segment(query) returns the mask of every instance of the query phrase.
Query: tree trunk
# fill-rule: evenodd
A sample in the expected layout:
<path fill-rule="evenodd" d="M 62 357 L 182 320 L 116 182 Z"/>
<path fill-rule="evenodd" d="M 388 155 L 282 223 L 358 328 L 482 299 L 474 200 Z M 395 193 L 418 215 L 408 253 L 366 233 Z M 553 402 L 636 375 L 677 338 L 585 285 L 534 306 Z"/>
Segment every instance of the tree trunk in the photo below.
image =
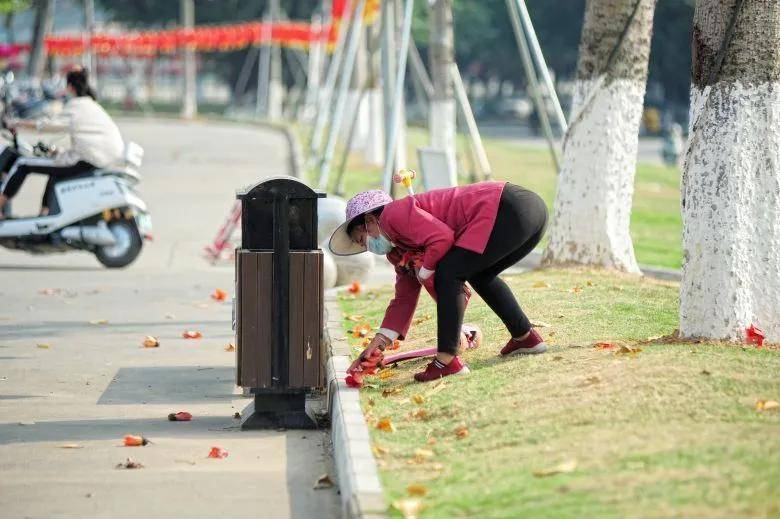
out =
<path fill-rule="evenodd" d="M 432 4 L 429 20 L 430 39 L 429 48 L 429 56 L 433 88 L 433 96 L 430 103 L 429 117 L 430 147 L 445 151 L 448 157 L 448 164 L 454 169 L 456 162 L 456 108 L 451 70 L 454 59 L 454 39 L 452 5 L 452 0 L 437 0 Z M 455 171 L 449 171 L 448 179 L 457 179 Z"/>
<path fill-rule="evenodd" d="M 45 50 L 44 39 L 47 34 L 51 32 L 54 14 L 54 0 L 37 0 L 35 3 L 35 18 L 33 32 L 33 37 L 28 66 L 28 75 L 32 78 L 39 80 L 42 78 L 45 65 Z"/>
<path fill-rule="evenodd" d="M 780 4 L 775 0 L 745 0 L 739 13 L 719 71 L 715 70 L 718 52 L 735 8 L 735 0 L 698 0 L 694 17 L 693 44 L 692 126 L 687 159 L 682 182 L 682 198 L 684 262 L 680 296 L 680 331 L 683 336 L 736 340 L 744 337 L 746 328 L 753 324 L 764 330 L 768 342 L 780 342 Z"/>
<path fill-rule="evenodd" d="M 588 0 L 579 50 L 577 78 L 569 131 L 565 143 L 563 162 L 559 178 L 549 242 L 543 261 L 546 265 L 572 263 L 600 266 L 639 274 L 629 230 L 639 132 L 647 75 L 655 0 Z M 635 15 L 609 67 L 610 57 L 636 7 Z"/>

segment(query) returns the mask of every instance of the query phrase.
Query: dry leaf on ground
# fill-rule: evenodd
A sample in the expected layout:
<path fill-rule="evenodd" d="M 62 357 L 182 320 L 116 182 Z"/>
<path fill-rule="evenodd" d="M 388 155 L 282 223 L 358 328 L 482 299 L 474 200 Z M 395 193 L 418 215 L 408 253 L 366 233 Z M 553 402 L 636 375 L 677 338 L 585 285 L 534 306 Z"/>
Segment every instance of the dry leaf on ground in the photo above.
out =
<path fill-rule="evenodd" d="M 232 343 L 228 343 L 224 348 L 225 351 L 227 352 L 231 352 L 235 351 L 235 345 L 231 342 Z"/>
<path fill-rule="evenodd" d="M 411 414 L 412 417 L 419 420 L 426 420 L 430 419 L 431 416 L 429 412 L 425 409 L 421 409 L 414 410 Z"/>
<path fill-rule="evenodd" d="M 550 328 L 552 325 L 543 321 L 535 320 L 531 322 L 532 327 L 537 328 Z"/>
<path fill-rule="evenodd" d="M 425 401 L 425 399 L 422 395 L 416 394 L 411 397 L 411 401 L 418 405 L 422 405 Z"/>
<path fill-rule="evenodd" d="M 423 504 L 417 499 L 401 499 L 393 502 L 392 506 L 398 510 L 402 515 L 403 519 L 418 519 Z"/>
<path fill-rule="evenodd" d="M 160 342 L 156 337 L 152 336 L 146 336 L 143 341 L 143 347 L 148 348 L 155 348 L 159 347 L 160 343 Z"/>
<path fill-rule="evenodd" d="M 394 370 L 385 369 L 379 372 L 379 377 L 381 380 L 385 380 L 393 377 L 397 374 Z"/>
<path fill-rule="evenodd" d="M 545 469 L 535 470 L 533 473 L 534 476 L 539 477 L 546 477 L 558 474 L 565 473 L 569 473 L 573 472 L 577 468 L 577 464 L 576 460 L 571 459 L 560 463 L 556 465 Z"/>
<path fill-rule="evenodd" d="M 575 286 L 570 289 L 569 292 L 573 293 L 578 294 L 583 290 L 581 286 Z"/>
<path fill-rule="evenodd" d="M 171 413 L 167 416 L 169 421 L 192 421 L 192 414 L 188 412 L 184 411 L 180 411 L 175 413 Z"/>
<path fill-rule="evenodd" d="M 71 443 L 67 443 L 69 444 L 64 444 L 59 446 L 59 448 L 66 449 L 79 449 L 83 448 L 83 445 L 79 444 Z"/>
<path fill-rule="evenodd" d="M 780 403 L 776 401 L 770 400 L 758 400 L 755 407 L 757 411 L 767 411 L 776 409 L 780 408 Z"/>
<path fill-rule="evenodd" d="M 37 346 L 38 348 L 43 349 L 48 349 L 52 346 L 48 343 L 38 343 Z"/>
<path fill-rule="evenodd" d="M 316 490 L 332 488 L 334 484 L 328 473 L 321 475 L 317 480 L 313 488 Z"/>
<path fill-rule="evenodd" d="M 382 418 L 377 422 L 376 427 L 378 429 L 387 432 L 395 432 L 395 427 L 392 423 L 390 418 Z"/>
<path fill-rule="evenodd" d="M 399 387 L 393 387 L 385 389 L 381 392 L 383 397 L 388 397 L 395 394 L 401 393 L 402 389 Z"/>
<path fill-rule="evenodd" d="M 607 342 L 597 342 L 593 344 L 593 347 L 600 350 L 613 349 L 617 347 L 617 345 L 613 343 Z"/>
<path fill-rule="evenodd" d="M 417 326 L 431 319 L 431 315 L 429 314 L 424 314 L 419 317 L 413 320 L 412 324 L 414 325 L 412 326 Z"/>
<path fill-rule="evenodd" d="M 425 462 L 431 459 L 436 455 L 433 451 L 426 449 L 416 449 L 412 458 L 409 463 L 413 463 L 420 464 Z"/>
<path fill-rule="evenodd" d="M 374 445 L 373 447 L 372 445 L 372 450 L 375 456 L 378 457 L 382 457 L 388 454 L 389 454 L 390 450 L 384 446 Z"/>
<path fill-rule="evenodd" d="M 550 285 L 547 283 L 543 281 L 536 281 L 532 286 L 532 288 L 538 289 L 541 288 L 550 288 Z"/>
<path fill-rule="evenodd" d="M 364 320 L 366 318 L 362 315 L 346 315 L 345 319 L 352 322 L 360 322 Z"/>
<path fill-rule="evenodd" d="M 625 345 L 621 345 L 618 351 L 615 352 L 616 355 L 627 355 L 634 356 L 643 350 L 640 348 L 635 346 Z"/>
<path fill-rule="evenodd" d="M 93 320 L 89 321 L 89 324 L 94 325 L 103 325 L 108 324 L 109 321 L 106 319 L 99 319 L 97 320 Z"/>
<path fill-rule="evenodd" d="M 458 439 L 462 439 L 467 437 L 469 434 L 469 429 L 465 426 L 460 426 L 462 427 L 458 427 L 455 431 L 455 434 Z"/>
<path fill-rule="evenodd" d="M 586 378 L 584 382 L 580 385 L 585 386 L 595 385 L 601 382 L 601 379 L 597 376 L 591 376 L 587 378 Z"/>
<path fill-rule="evenodd" d="M 127 458 L 125 462 L 122 462 L 116 465 L 116 469 L 139 469 L 144 467 L 144 465 L 131 459 L 132 458 Z"/>
<path fill-rule="evenodd" d="M 425 496 L 428 492 L 428 488 L 421 484 L 412 484 L 407 486 L 407 492 L 410 496 L 417 497 L 421 497 Z"/>

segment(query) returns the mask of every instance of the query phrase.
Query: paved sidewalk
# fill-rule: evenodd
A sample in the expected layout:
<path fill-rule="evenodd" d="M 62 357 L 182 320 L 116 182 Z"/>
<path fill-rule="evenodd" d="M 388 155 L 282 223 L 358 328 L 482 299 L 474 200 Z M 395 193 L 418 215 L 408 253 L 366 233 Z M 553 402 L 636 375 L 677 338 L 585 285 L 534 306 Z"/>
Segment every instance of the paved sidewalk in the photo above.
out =
<path fill-rule="evenodd" d="M 122 271 L 103 270 L 90 255 L 76 254 L 35 257 L 0 250 L 0 435 L 0 516 L 9 518 L 98 517 L 122 518 L 191 517 L 336 517 L 338 509 L 336 489 L 313 490 L 318 475 L 331 471 L 327 431 L 288 431 L 240 432 L 232 415 L 249 403 L 234 388 L 234 354 L 223 349 L 232 339 L 230 302 L 218 303 L 208 297 L 217 286 L 232 293 L 233 271 L 229 263 L 212 267 L 200 258 L 200 250 L 212 237 L 232 202 L 235 189 L 268 175 L 286 173 L 286 140 L 279 133 L 225 125 L 122 121 L 123 133 L 146 148 L 145 178 L 140 188 L 152 211 L 156 237 L 136 264 Z M 154 443 L 145 447 L 120 447 L 124 434 L 143 434 Z M 186 409 L 196 417 L 192 422 L 167 422 L 167 413 Z M 116 470 L 115 465 L 129 456 L 146 466 L 138 470 Z M 34 207 L 38 194 L 29 189 L 14 210 Z M 214 444 L 229 450 L 229 457 L 219 460 L 205 457 Z M 144 335 L 154 335 L 162 341 L 159 349 L 146 349 L 141 346 Z M 204 339 L 184 340 L 180 334 L 189 328 L 203 332 Z"/>

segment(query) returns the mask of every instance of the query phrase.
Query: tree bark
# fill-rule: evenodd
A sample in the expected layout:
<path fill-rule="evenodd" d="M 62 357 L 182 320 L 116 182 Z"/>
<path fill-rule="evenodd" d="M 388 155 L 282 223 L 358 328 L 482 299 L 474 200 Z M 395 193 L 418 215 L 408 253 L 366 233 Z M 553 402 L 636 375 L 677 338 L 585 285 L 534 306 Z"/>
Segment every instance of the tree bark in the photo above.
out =
<path fill-rule="evenodd" d="M 543 261 L 546 265 L 571 263 L 599 266 L 639 274 L 629 230 L 638 139 L 647 75 L 655 0 L 588 0 L 579 50 L 577 77 L 569 131 L 565 139 L 563 160 L 554 207 L 554 216 Z M 633 18 L 617 51 L 613 52 L 633 14 Z"/>
<path fill-rule="evenodd" d="M 44 39 L 47 34 L 51 32 L 54 14 L 54 0 L 37 0 L 35 3 L 35 18 L 33 32 L 33 39 L 29 59 L 27 72 L 30 77 L 39 80 L 42 78 L 45 65 L 45 61 L 46 55 L 45 50 Z"/>
<path fill-rule="evenodd" d="M 450 167 L 454 169 L 456 162 L 456 108 L 451 69 L 454 59 L 454 37 L 452 7 L 452 0 L 436 0 L 431 7 L 429 22 L 430 37 L 429 46 L 429 57 L 433 90 L 433 95 L 430 102 L 429 117 L 430 143 L 431 147 L 442 150 L 447 154 Z M 455 171 L 450 171 L 448 178 L 457 179 Z"/>
<path fill-rule="evenodd" d="M 721 68 L 717 70 L 718 54 L 736 5 L 735 0 L 698 0 L 694 17 L 692 51 L 692 126 L 689 139 L 689 150 L 682 181 L 682 198 L 684 263 L 680 294 L 680 331 L 682 336 L 737 340 L 745 338 L 746 328 L 753 324 L 764 330 L 768 342 L 780 342 L 780 3 L 774 0 L 746 0 L 736 18 L 732 36 L 724 55 Z"/>

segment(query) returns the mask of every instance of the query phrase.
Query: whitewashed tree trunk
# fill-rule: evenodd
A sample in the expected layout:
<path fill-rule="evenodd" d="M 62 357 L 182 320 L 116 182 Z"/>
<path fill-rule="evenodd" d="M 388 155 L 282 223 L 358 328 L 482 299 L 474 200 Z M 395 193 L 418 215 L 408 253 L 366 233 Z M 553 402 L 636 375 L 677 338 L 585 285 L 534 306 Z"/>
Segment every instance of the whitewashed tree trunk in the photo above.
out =
<path fill-rule="evenodd" d="M 560 172 L 548 245 L 543 258 L 544 265 L 573 263 L 599 266 L 639 274 L 629 230 L 638 139 L 647 75 L 655 0 L 588 0 L 579 50 L 577 77 L 570 127 L 565 146 L 562 167 Z M 609 57 L 634 9 L 637 1 L 641 3 L 610 68 L 604 73 Z"/>
<path fill-rule="evenodd" d="M 768 342 L 780 343 L 780 3 L 775 0 L 746 0 L 739 15 L 720 70 L 711 83 L 711 73 L 734 8 L 733 0 L 698 0 L 694 19 L 693 47 L 692 125 L 687 160 L 682 182 L 682 198 L 684 262 L 680 296 L 680 331 L 682 336 L 735 340 L 744 339 L 746 328 L 753 324 L 764 330 Z"/>
<path fill-rule="evenodd" d="M 368 132 L 366 144 L 363 150 L 363 159 L 368 164 L 376 166 L 384 165 L 384 121 L 382 101 L 382 91 L 378 88 L 372 88 L 367 91 L 365 96 L 368 109 Z"/>
<path fill-rule="evenodd" d="M 430 104 L 429 117 L 430 147 L 445 151 L 448 156 L 448 163 L 452 168 L 456 163 L 456 108 L 451 71 L 452 64 L 454 60 L 454 38 L 452 8 L 452 0 L 437 0 L 432 5 L 429 19 L 430 31 L 429 58 L 431 65 L 431 73 L 434 92 Z M 456 178 L 455 172 L 450 171 L 447 178 Z"/>

